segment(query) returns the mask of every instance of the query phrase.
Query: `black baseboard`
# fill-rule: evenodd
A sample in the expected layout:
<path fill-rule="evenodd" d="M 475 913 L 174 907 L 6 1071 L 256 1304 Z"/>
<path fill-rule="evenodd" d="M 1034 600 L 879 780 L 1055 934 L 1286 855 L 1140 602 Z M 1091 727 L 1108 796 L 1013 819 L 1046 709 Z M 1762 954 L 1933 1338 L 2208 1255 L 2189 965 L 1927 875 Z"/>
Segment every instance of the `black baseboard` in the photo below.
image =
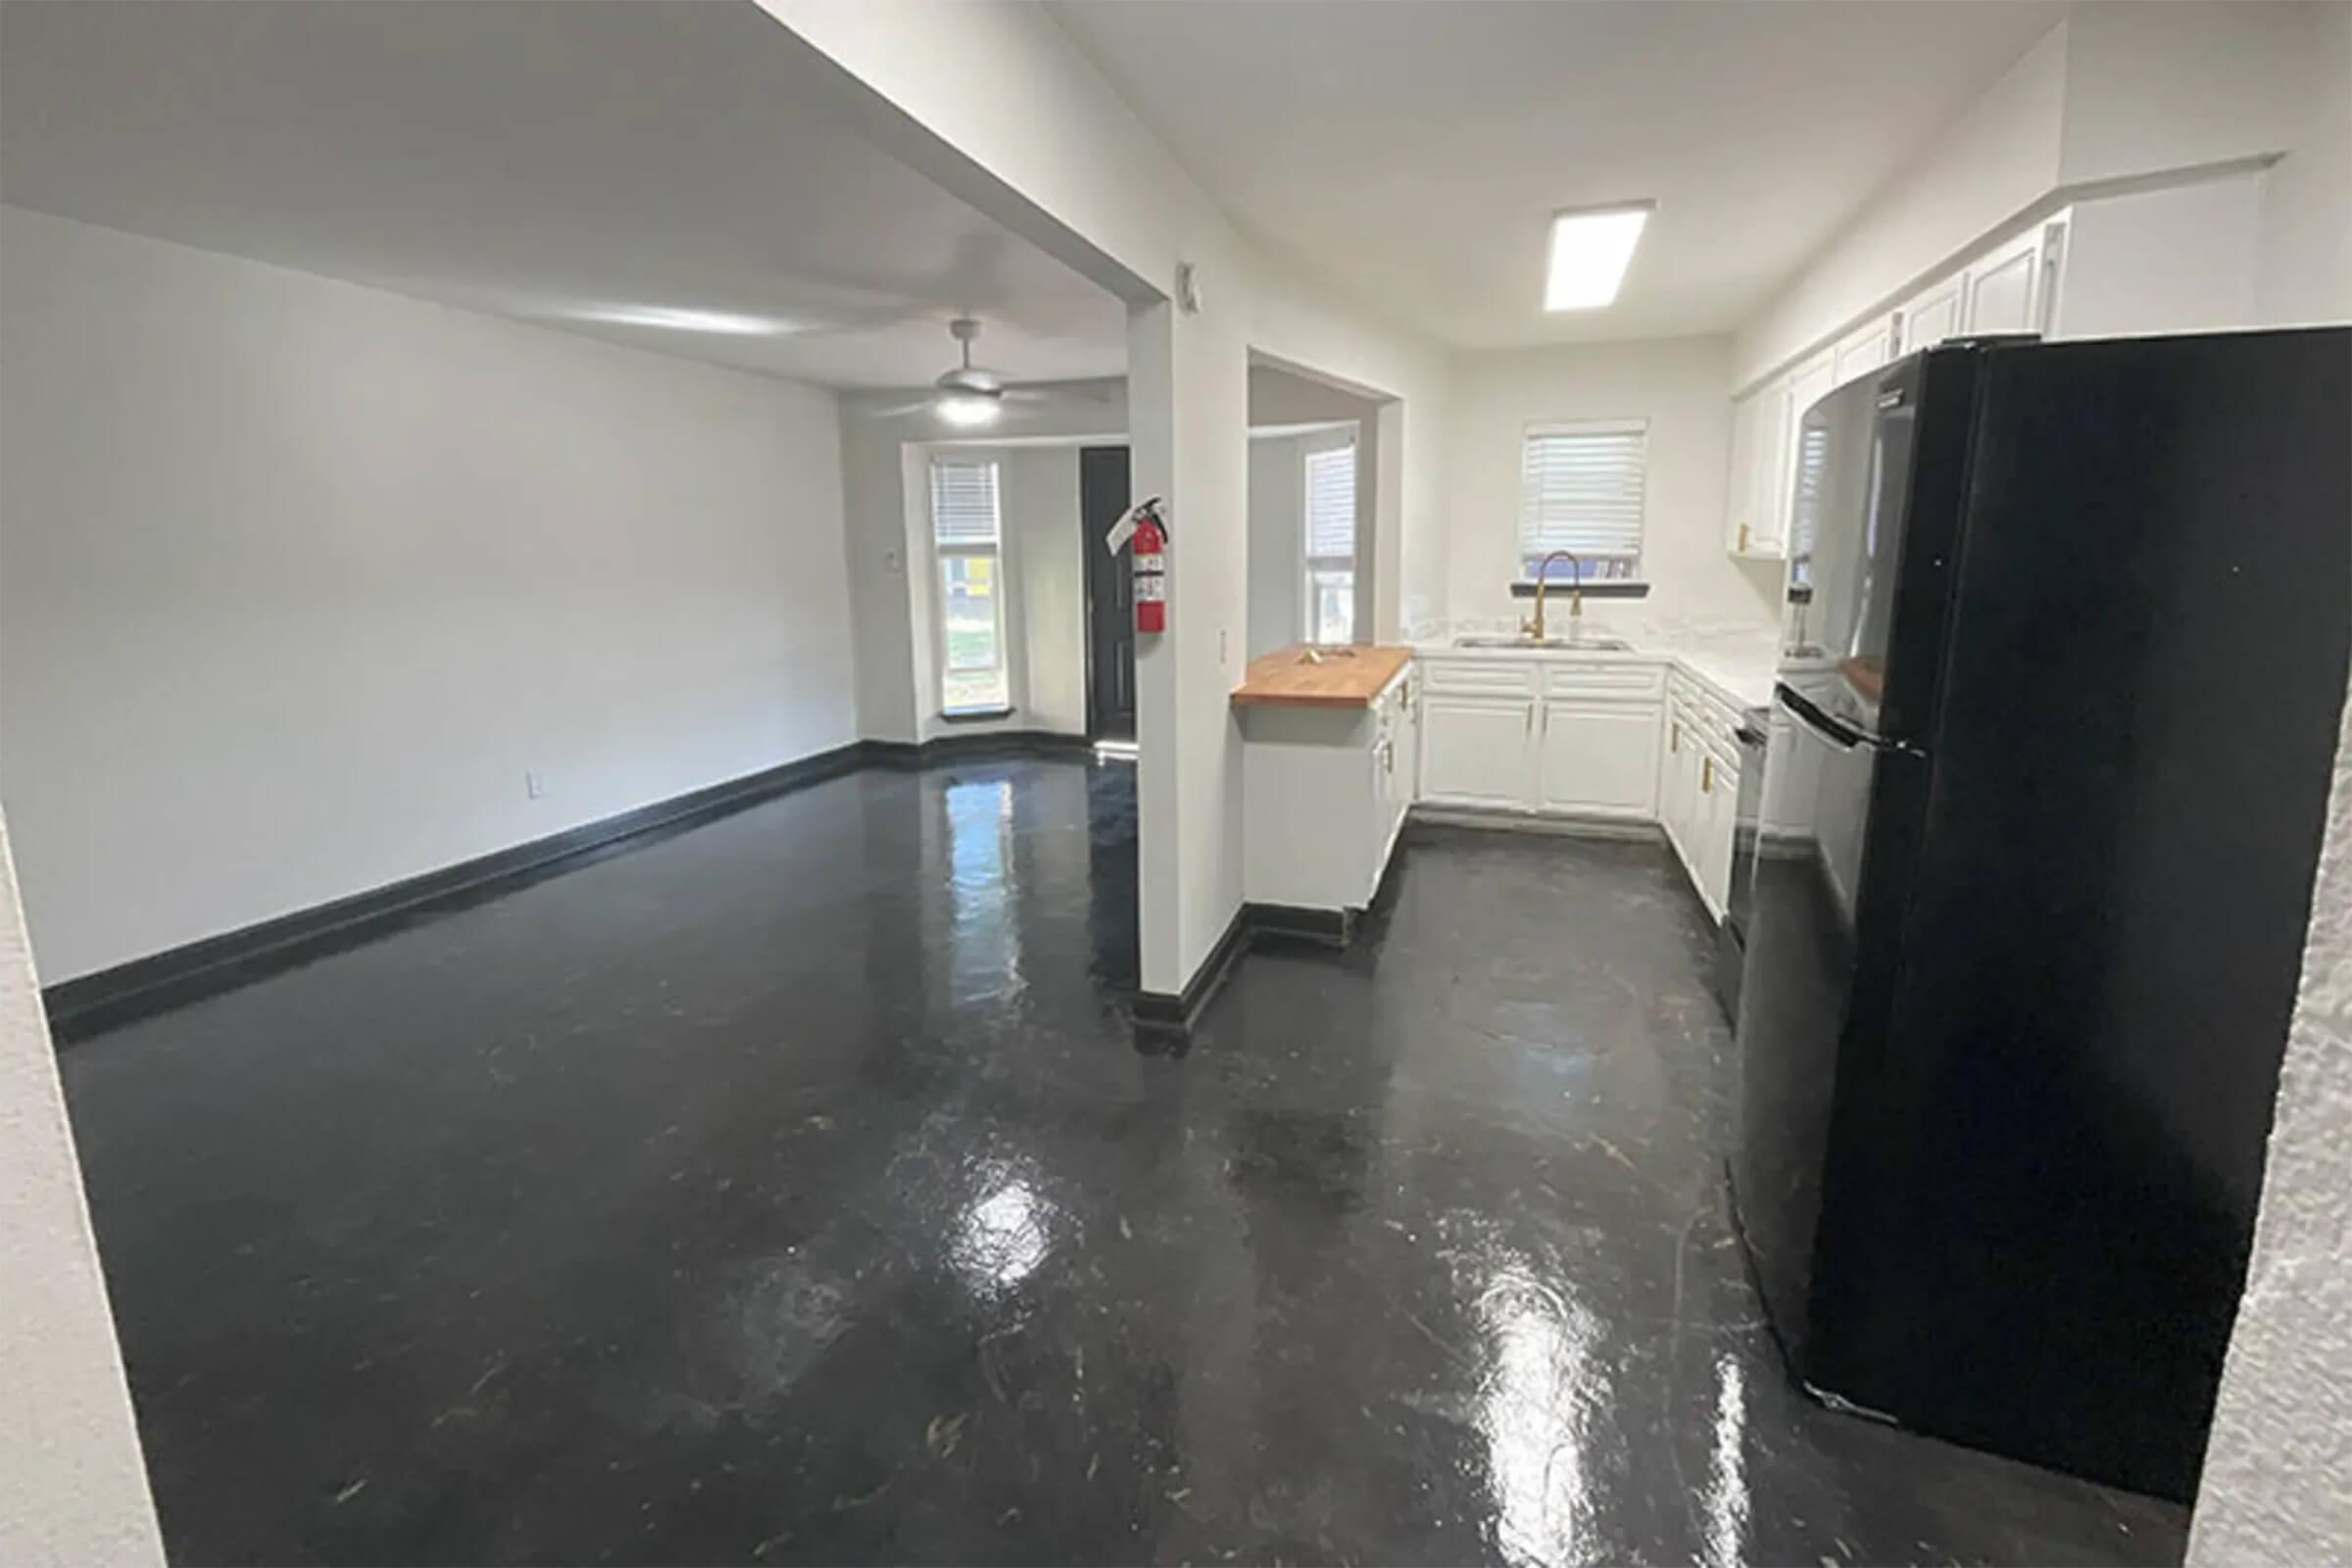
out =
<path fill-rule="evenodd" d="M 1352 941 L 1359 918 L 1367 911 L 1245 903 L 1180 995 L 1139 991 L 1134 1004 L 1135 1026 L 1148 1048 L 1187 1039 L 1204 1008 L 1222 989 L 1243 955 L 1259 946 L 1306 945 L 1325 951 L 1344 951 Z M 1391 885 L 1386 871 L 1380 888 Z"/>
<path fill-rule="evenodd" d="M 1134 1018 L 1139 1038 L 1148 1050 L 1173 1042 L 1179 1052 L 1199 1015 L 1223 985 L 1247 946 L 1250 933 L 1250 906 L 1245 905 L 1237 909 L 1211 950 L 1179 995 L 1139 990 L 1134 1001 Z"/>
<path fill-rule="evenodd" d="M 1325 948 L 1346 949 L 1352 937 L 1357 911 L 1260 904 L 1246 905 L 1244 909 L 1253 941 L 1259 939 L 1303 943 Z"/>
<path fill-rule="evenodd" d="M 573 868 L 583 857 L 667 830 L 677 829 L 868 766 L 918 768 L 949 760 L 1089 754 L 1085 739 L 1023 731 L 943 738 L 926 744 L 858 742 L 622 812 L 422 874 L 207 938 L 47 987 L 42 994 L 53 1037 L 63 1046 L 379 937 L 403 922 L 509 891 L 535 877 Z"/>
<path fill-rule="evenodd" d="M 947 761 L 971 761 L 1042 757 L 1051 758 L 1092 757 L 1094 743 L 1082 736 L 1036 730 L 1006 730 L 975 734 L 939 736 L 922 743 L 900 741 L 868 741 L 863 743 L 870 764 L 919 769 Z"/>

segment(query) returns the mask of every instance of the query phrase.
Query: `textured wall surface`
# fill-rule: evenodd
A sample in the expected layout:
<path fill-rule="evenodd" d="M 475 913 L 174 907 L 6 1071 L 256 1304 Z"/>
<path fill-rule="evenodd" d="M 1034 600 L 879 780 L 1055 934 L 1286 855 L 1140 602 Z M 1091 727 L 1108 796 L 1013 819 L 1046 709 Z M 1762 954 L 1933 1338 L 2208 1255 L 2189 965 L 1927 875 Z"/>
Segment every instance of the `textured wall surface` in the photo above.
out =
<path fill-rule="evenodd" d="M 103 1565 L 162 1563 L 160 1542 L 23 921 L 4 823 L 0 821 L 0 1562 L 16 1565 Z"/>
<path fill-rule="evenodd" d="M 2287 1049 L 2247 1291 L 2231 1342 L 2192 1530 L 2188 1561 L 2196 1565 L 2352 1562 L 2352 714 L 2336 772 L 2298 1004 Z"/>

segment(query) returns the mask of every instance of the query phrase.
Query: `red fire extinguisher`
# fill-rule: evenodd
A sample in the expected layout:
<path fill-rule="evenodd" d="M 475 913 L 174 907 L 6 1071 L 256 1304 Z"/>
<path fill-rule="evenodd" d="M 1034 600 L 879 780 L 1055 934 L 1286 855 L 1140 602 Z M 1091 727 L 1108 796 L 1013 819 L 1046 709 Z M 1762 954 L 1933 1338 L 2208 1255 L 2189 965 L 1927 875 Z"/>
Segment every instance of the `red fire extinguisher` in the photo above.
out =
<path fill-rule="evenodd" d="M 1160 633 L 1166 630 L 1166 578 L 1165 552 L 1170 533 L 1160 510 L 1160 499 L 1154 496 L 1135 506 L 1126 520 L 1132 523 L 1132 566 L 1137 633 Z"/>

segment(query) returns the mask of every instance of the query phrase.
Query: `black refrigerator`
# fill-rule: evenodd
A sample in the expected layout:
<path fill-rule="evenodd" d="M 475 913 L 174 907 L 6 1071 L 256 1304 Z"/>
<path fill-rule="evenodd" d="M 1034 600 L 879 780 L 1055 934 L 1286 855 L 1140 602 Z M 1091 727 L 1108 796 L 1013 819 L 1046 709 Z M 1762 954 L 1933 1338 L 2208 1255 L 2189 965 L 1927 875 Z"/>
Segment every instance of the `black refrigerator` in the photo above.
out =
<path fill-rule="evenodd" d="M 2352 328 L 2066 343 L 1988 339 L 1930 349 L 1831 394 L 1801 416 L 1782 658 L 1755 842 L 1731 1176 L 1737 1217 L 1767 1310 L 1795 1376 L 1825 1399 L 1964 1444 L 2176 1499 L 2192 1494 L 2248 1254 L 2278 1071 L 2297 981 L 2352 645 Z"/>

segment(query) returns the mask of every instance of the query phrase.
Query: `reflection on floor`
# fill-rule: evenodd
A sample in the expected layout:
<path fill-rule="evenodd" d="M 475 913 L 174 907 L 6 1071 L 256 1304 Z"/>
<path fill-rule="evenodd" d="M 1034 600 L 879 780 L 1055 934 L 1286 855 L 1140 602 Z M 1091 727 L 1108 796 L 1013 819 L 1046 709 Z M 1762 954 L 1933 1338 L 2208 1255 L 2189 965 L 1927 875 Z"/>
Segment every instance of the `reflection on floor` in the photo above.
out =
<path fill-rule="evenodd" d="M 1728 1033 L 1703 990 L 1704 921 L 1658 848 L 1508 835 L 1416 833 L 1386 910 L 1348 955 L 1252 955 L 1183 1058 L 1137 1054 L 1120 999 L 1135 983 L 1133 801 L 1124 771 L 1031 761 L 848 777 L 604 860 L 69 1051 L 65 1072 L 168 1537 L 182 1561 L 2177 1561 L 2180 1511 L 1823 1412 L 1787 1388 L 1727 1228 L 1721 1173 Z"/>

